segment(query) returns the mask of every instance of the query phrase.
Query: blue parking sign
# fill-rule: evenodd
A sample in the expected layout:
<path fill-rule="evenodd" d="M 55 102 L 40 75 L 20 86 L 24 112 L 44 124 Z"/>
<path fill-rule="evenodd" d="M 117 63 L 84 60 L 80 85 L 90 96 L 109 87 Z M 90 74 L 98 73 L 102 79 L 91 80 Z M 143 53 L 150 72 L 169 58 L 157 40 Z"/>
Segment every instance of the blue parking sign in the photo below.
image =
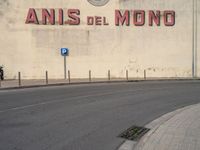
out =
<path fill-rule="evenodd" d="M 69 49 L 67 48 L 61 48 L 61 55 L 64 56 L 68 56 L 69 54 Z"/>

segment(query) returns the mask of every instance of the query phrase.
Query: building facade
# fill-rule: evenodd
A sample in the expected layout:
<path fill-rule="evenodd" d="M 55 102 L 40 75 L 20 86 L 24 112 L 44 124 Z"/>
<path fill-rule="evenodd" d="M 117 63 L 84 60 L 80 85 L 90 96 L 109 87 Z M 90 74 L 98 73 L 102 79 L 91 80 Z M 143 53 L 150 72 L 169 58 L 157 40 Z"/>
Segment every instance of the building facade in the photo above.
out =
<path fill-rule="evenodd" d="M 103 6 L 95 6 L 86 0 L 43 0 L 39 1 L 31 0 L 0 0 L 0 65 L 3 65 L 5 70 L 5 76 L 8 80 L 17 78 L 17 73 L 21 72 L 23 79 L 41 79 L 45 77 L 45 71 L 49 71 L 49 78 L 59 79 L 64 77 L 64 59 L 60 52 L 60 48 L 69 48 L 69 54 L 66 58 L 66 64 L 67 70 L 70 70 L 72 78 L 87 78 L 89 69 L 92 73 L 92 77 L 99 78 L 107 77 L 108 70 L 111 70 L 111 76 L 116 78 L 125 77 L 126 70 L 129 70 L 129 77 L 142 77 L 145 69 L 148 77 L 190 77 L 194 74 L 200 77 L 200 50 L 199 46 L 200 40 L 200 3 L 194 0 L 111 0 Z M 166 18 L 165 12 L 175 12 L 175 18 L 170 17 Z M 174 19 L 174 24 L 167 25 L 166 22 L 170 23 Z M 150 12 L 154 12 L 153 19 L 151 18 Z M 137 17 L 137 11 L 139 12 Z"/>

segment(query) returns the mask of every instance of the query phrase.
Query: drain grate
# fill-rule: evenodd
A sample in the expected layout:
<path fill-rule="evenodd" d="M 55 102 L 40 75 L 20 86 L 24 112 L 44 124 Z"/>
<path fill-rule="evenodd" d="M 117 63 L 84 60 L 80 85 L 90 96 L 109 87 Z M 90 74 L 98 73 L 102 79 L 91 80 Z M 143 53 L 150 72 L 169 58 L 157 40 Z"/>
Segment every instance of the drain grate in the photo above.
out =
<path fill-rule="evenodd" d="M 150 130 L 150 129 L 143 127 L 133 126 L 131 127 L 119 135 L 119 137 L 124 138 L 130 140 L 137 141 Z"/>

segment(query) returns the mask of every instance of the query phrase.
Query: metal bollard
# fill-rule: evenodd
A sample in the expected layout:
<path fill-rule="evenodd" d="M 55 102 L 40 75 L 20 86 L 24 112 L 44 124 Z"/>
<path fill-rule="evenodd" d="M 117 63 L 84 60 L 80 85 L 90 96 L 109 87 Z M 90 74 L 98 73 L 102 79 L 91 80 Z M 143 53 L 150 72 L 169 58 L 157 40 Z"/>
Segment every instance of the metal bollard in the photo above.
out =
<path fill-rule="evenodd" d="M 110 70 L 108 70 L 108 81 L 112 80 L 111 79 L 110 74 Z"/>
<path fill-rule="evenodd" d="M 91 70 L 89 70 L 89 82 L 92 82 L 91 75 Z"/>
<path fill-rule="evenodd" d="M 48 81 L 48 71 L 46 71 L 46 84 L 47 86 L 49 82 Z"/>
<path fill-rule="evenodd" d="M 68 77 L 69 85 L 71 83 L 70 74 L 70 70 L 68 70 Z"/>
<path fill-rule="evenodd" d="M 144 70 L 144 80 L 146 80 L 146 70 Z"/>
<path fill-rule="evenodd" d="M 21 72 L 18 72 L 18 85 L 20 88 L 21 84 Z"/>
<path fill-rule="evenodd" d="M 128 82 L 129 78 L 128 69 L 127 71 L 126 69 L 126 79 Z"/>

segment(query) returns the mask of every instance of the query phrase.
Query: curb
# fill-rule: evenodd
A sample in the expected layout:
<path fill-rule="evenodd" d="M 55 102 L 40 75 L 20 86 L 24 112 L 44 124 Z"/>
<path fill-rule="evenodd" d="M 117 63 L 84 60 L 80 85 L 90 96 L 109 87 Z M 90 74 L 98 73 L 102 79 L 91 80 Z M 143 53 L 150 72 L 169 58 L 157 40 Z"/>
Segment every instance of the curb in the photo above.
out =
<path fill-rule="evenodd" d="M 60 86 L 71 85 L 78 85 L 91 84 L 108 83 L 118 83 L 135 82 L 139 82 L 156 81 L 191 81 L 200 80 L 199 78 L 192 79 L 192 78 L 187 79 L 183 79 L 179 78 L 181 79 L 148 79 L 144 80 L 146 79 L 132 80 L 121 80 L 111 81 L 113 80 L 108 81 L 104 81 L 88 82 L 90 81 L 86 82 L 77 82 L 67 83 L 63 83 L 47 84 L 32 85 L 22 86 L 17 86 L 11 87 L 1 88 L 0 86 L 0 91 L 7 90 L 24 89 L 31 88 L 48 87 Z"/>
<path fill-rule="evenodd" d="M 82 82 L 66 83 L 62 83 L 48 84 L 34 85 L 22 86 L 8 87 L 4 88 L 0 88 L 0 91 L 7 90 L 23 89 L 31 88 L 46 87 L 51 87 L 60 86 L 73 85 L 77 85 L 92 84 L 107 83 L 118 83 L 125 82 L 123 83 L 128 82 L 130 81 L 119 80 L 117 81 L 105 81 L 89 82 Z M 138 81 L 131 81 L 134 82 L 140 82 Z"/>

